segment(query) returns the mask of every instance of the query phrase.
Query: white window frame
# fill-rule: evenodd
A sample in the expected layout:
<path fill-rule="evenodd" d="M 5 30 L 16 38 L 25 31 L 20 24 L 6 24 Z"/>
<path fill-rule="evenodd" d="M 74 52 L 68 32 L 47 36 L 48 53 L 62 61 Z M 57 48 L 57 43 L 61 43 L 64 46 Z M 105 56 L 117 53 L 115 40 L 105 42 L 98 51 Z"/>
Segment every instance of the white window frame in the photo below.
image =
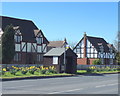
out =
<path fill-rule="evenodd" d="M 53 56 L 53 64 L 56 64 L 57 66 L 58 62 L 58 57 L 57 56 Z"/>

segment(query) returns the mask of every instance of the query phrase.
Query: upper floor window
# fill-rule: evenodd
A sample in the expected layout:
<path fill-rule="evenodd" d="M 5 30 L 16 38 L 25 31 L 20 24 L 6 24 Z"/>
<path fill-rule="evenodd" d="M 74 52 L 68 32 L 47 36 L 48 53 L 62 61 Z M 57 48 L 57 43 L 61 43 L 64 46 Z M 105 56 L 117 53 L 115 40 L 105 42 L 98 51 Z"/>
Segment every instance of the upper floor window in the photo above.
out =
<path fill-rule="evenodd" d="M 113 51 L 112 47 L 109 48 L 109 49 L 109 50 L 112 55 Z"/>
<path fill-rule="evenodd" d="M 42 44 L 43 40 L 43 38 L 41 37 L 36 37 L 37 44 Z"/>
<path fill-rule="evenodd" d="M 16 32 L 14 36 L 15 42 L 20 43 L 18 42 L 22 41 L 22 36 L 20 30 L 16 30 L 15 32 Z"/>

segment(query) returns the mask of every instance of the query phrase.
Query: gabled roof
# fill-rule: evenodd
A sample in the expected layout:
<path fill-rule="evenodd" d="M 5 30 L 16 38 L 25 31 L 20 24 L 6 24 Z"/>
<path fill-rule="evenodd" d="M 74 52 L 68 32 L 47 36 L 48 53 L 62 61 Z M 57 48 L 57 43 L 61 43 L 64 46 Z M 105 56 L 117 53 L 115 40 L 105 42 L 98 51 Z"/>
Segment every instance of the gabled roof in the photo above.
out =
<path fill-rule="evenodd" d="M 35 38 L 37 36 L 40 31 L 41 30 L 36 29 L 38 30 L 34 30 Z"/>
<path fill-rule="evenodd" d="M 102 44 L 104 48 L 105 53 L 106 52 L 110 52 L 109 51 L 108 43 L 102 38 L 96 37 L 87 36 L 87 39 L 91 42 L 89 43 L 93 43 L 91 44 L 98 50 L 96 51 L 100 51 L 99 47 L 99 43 L 103 43 Z"/>
<path fill-rule="evenodd" d="M 46 56 L 60 56 L 64 53 L 65 49 L 63 48 L 53 48 L 45 54 L 43 55 Z"/>
<path fill-rule="evenodd" d="M 21 31 L 23 37 L 23 41 L 32 42 L 36 42 L 34 31 L 34 30 L 38 30 L 37 26 L 30 20 L 19 19 L 17 18 L 2 16 L 0 16 L 0 22 L 3 22 L 1 23 L 3 24 L 0 23 L 0 26 L 4 32 L 5 27 L 8 25 L 12 24 L 14 27 L 19 26 L 20 27 L 20 31 Z"/>
<path fill-rule="evenodd" d="M 105 52 L 109 52 L 109 45 L 108 47 L 109 43 L 108 43 L 102 38 L 98 37 L 86 36 L 87 40 L 95 47 L 97 51 L 100 51 L 99 46 L 100 48 L 99 44 L 101 43 L 103 45 L 104 49 Z M 77 46 L 84 38 L 84 36 L 74 48 L 73 51 Z"/>
<path fill-rule="evenodd" d="M 49 41 L 49 42 L 48 46 L 53 47 L 63 47 L 63 46 L 65 42 L 66 41 Z"/>

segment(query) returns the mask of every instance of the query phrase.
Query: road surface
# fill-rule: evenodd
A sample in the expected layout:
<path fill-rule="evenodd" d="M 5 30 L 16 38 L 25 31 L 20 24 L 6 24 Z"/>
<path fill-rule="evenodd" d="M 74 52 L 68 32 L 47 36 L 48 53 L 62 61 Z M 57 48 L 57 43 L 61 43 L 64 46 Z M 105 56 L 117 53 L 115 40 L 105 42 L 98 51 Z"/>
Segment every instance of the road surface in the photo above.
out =
<path fill-rule="evenodd" d="M 10 81 L 6 81 L 2 82 L 2 94 L 118 94 L 118 74 L 110 74 L 108 75 L 97 75 L 93 76 L 88 75 L 88 76 L 81 75 L 70 77 L 64 77 L 54 78 L 40 79 L 22 80 Z"/>

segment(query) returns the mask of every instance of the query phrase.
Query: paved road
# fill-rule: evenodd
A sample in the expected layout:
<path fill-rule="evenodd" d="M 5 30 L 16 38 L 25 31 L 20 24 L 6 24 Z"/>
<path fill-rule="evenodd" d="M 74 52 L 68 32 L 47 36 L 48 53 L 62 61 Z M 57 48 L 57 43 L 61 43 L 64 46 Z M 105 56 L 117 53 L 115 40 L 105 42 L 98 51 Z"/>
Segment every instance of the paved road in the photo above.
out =
<path fill-rule="evenodd" d="M 118 94 L 118 74 L 109 74 L 111 75 L 107 75 L 89 76 L 84 76 L 82 75 L 70 77 L 52 78 L 47 79 L 43 79 L 25 80 L 7 81 L 6 81 L 2 83 L 3 87 L 2 88 L 3 94 Z"/>

